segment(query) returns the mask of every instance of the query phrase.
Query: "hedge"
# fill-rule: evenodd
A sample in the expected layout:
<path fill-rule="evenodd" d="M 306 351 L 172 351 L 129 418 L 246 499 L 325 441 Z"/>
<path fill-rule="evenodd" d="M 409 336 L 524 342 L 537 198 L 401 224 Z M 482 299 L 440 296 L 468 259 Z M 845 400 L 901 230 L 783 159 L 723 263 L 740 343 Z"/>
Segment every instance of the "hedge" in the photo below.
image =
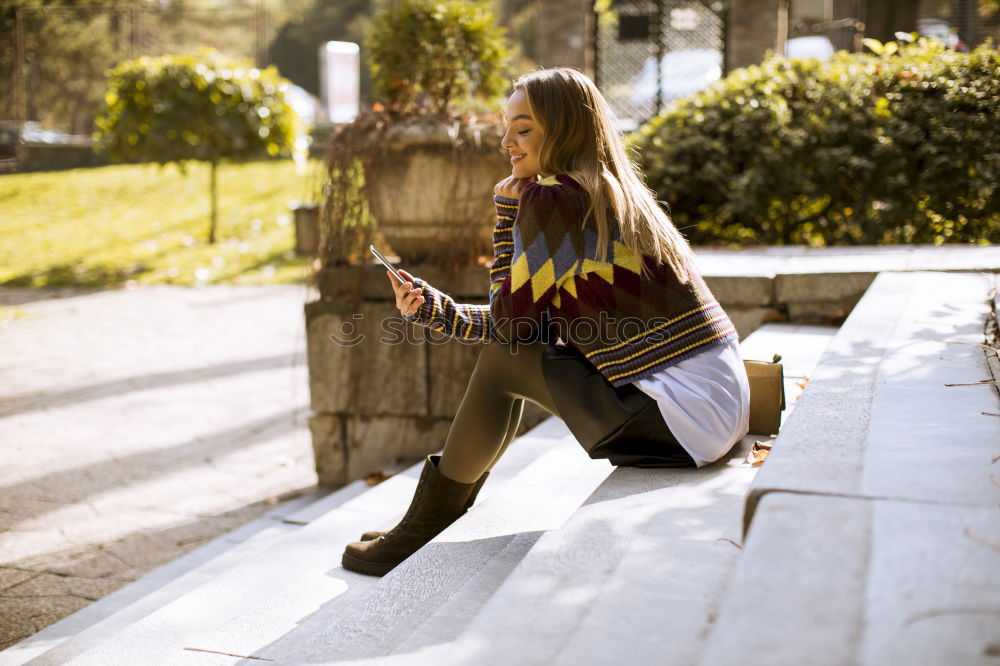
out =
<path fill-rule="evenodd" d="M 762 244 L 803 244 L 809 246 L 916 243 L 994 243 L 1000 240 L 1000 197 L 996 196 L 1000 169 L 1000 141 L 995 110 L 1000 107 L 1000 56 L 989 41 L 969 53 L 952 52 L 936 41 L 909 35 L 909 40 L 884 44 L 866 40 L 876 53 L 839 52 L 822 62 L 814 58 L 791 59 L 769 54 L 760 65 L 739 69 L 701 92 L 681 100 L 626 138 L 636 150 L 648 182 L 691 243 L 730 246 Z"/>

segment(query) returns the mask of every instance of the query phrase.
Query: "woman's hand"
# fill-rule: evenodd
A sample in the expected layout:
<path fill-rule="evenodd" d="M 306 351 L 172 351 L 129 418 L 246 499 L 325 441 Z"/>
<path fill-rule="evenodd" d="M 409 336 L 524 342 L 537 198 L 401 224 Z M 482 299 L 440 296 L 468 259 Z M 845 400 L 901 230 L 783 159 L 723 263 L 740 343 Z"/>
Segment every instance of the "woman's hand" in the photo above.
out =
<path fill-rule="evenodd" d="M 402 284 L 388 269 L 386 272 L 389 277 L 392 287 L 395 293 L 397 307 L 404 316 L 412 316 L 425 300 L 421 294 L 422 290 L 419 288 L 413 289 L 413 276 L 407 272 L 401 269 L 397 269 L 400 274 L 408 281 Z"/>
<path fill-rule="evenodd" d="M 519 199 L 521 192 L 528 183 L 532 182 L 536 182 L 535 176 L 524 178 L 517 178 L 512 175 L 506 178 L 495 185 L 494 191 L 497 195 L 513 199 Z"/>

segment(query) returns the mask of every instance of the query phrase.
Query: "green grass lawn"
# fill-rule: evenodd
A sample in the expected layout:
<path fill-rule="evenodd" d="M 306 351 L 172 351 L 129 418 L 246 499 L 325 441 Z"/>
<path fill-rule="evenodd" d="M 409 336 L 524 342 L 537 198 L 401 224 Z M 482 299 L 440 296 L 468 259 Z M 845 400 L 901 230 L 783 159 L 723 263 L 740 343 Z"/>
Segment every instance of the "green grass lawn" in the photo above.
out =
<path fill-rule="evenodd" d="M 303 174 L 290 159 L 221 165 L 218 170 L 218 219 L 215 244 L 207 244 L 210 221 L 209 165 L 194 161 L 188 162 L 186 177 L 175 164 L 119 165 L 63 171 L 0 175 L 0 286 L 39 287 L 144 284 L 177 284 L 181 285 L 302 283 L 309 279 L 313 258 L 294 255 L 295 232 L 289 201 L 312 198 L 321 181 L 324 166 L 319 160 L 309 159 Z"/>

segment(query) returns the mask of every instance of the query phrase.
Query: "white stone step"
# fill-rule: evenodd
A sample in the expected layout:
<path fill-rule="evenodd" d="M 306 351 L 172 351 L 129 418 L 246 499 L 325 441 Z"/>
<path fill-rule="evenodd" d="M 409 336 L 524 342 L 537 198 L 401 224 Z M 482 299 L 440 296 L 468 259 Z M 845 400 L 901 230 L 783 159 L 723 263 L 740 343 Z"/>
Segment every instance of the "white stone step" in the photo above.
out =
<path fill-rule="evenodd" d="M 386 655 L 422 627 L 429 617 L 444 618 L 434 626 L 450 635 L 456 634 L 542 534 L 559 529 L 614 469 L 604 460 L 591 460 L 567 430 L 557 446 L 543 453 L 518 476 L 475 507 L 434 540 L 371 587 L 366 594 L 346 604 L 326 606 L 288 634 L 251 654 L 283 663 L 330 663 Z M 227 637 L 224 629 L 210 645 L 218 645 Z M 226 651 L 245 654 L 249 645 Z"/>
<path fill-rule="evenodd" d="M 33 664 L 55 664 L 62 663 L 84 649 L 89 643 L 112 634 L 168 601 L 231 566 L 242 557 L 241 548 L 257 547 L 296 528 L 283 522 L 312 503 L 329 499 L 336 494 L 325 488 L 312 488 L 300 496 L 281 503 L 257 518 L 234 530 L 223 535 L 150 572 L 75 613 L 0 652 L 0 666 L 15 666 L 34 660 Z"/>
<path fill-rule="evenodd" d="M 295 511 L 290 513 L 283 518 L 284 523 L 294 525 L 305 525 L 340 506 L 346 502 L 359 496 L 371 487 L 363 480 L 357 480 L 342 487 L 324 497 L 300 507 Z M 406 470 L 402 467 L 397 473 Z"/>
<path fill-rule="evenodd" d="M 419 463 L 318 517 L 262 551 L 249 555 L 238 565 L 176 599 L 66 663 L 111 666 L 133 664 L 185 663 L 194 656 L 204 665 L 219 655 L 183 650 L 187 647 L 217 650 L 215 645 L 192 645 L 192 636 L 203 636 L 216 627 L 231 625 L 236 633 L 227 637 L 233 644 L 263 646 L 290 630 L 301 620 L 342 594 L 359 595 L 377 579 L 342 570 L 339 565 L 344 545 L 359 538 L 361 532 L 368 529 L 387 529 L 397 522 L 407 508 L 423 465 Z M 527 434 L 514 443 L 497 466 L 479 496 L 484 500 L 558 440 Z M 254 609 L 266 616 L 262 623 L 255 624 Z M 232 657 L 219 657 L 231 664 Z"/>
<path fill-rule="evenodd" d="M 796 407 L 796 414 L 785 423 L 766 463 L 751 489 L 747 506 L 749 518 L 759 498 L 768 492 L 784 491 L 901 499 L 996 507 L 1000 489 L 990 477 L 990 464 L 1000 442 L 1000 419 L 981 414 L 996 411 L 996 392 L 990 384 L 951 386 L 946 384 L 974 384 L 991 377 L 982 348 L 990 295 L 998 276 L 987 273 L 881 272 L 835 336 Z"/>
<path fill-rule="evenodd" d="M 910 666 L 996 665 L 1000 627 L 997 616 L 1000 593 L 1000 523 L 996 507 L 965 507 L 941 503 L 840 497 L 774 492 L 761 498 L 742 554 L 709 640 L 702 666 L 744 666 L 751 663 L 772 666 L 818 666 L 906 664 Z"/>
<path fill-rule="evenodd" d="M 747 499 L 754 504 L 744 549 L 709 639 L 704 665 L 746 663 L 745 655 L 766 655 L 766 664 L 995 664 L 1000 637 L 996 601 L 1000 595 L 1000 490 L 991 471 L 1000 453 L 1000 421 L 988 415 L 1000 412 L 998 400 L 982 347 L 995 274 L 881 273 L 837 334 L 787 427 L 780 434 Z"/>
<path fill-rule="evenodd" d="M 399 664 L 416 655 L 431 661 L 441 656 L 436 646 L 448 641 L 453 664 L 514 663 L 521 665 L 655 663 L 686 664 L 699 651 L 702 628 L 710 621 L 729 572 L 739 552 L 742 496 L 757 469 L 741 462 L 753 439 L 747 436 L 726 459 L 696 470 L 617 469 L 561 529 L 546 532 L 482 607 L 463 632 L 454 638 L 448 625 L 434 617 L 395 650 Z"/>
<path fill-rule="evenodd" d="M 352 604 L 324 609 L 277 642 L 251 654 L 281 663 L 540 663 L 621 663 L 624 648 L 616 638 L 637 625 L 648 640 L 633 647 L 640 663 L 662 663 L 664 656 L 694 655 L 701 646 L 697 638 L 717 604 L 739 548 L 743 496 L 757 468 L 741 464 L 756 437 L 750 435 L 734 448 L 727 461 L 697 470 L 650 470 L 601 468 L 577 487 L 577 492 L 607 481 L 571 515 L 544 532 L 516 522 L 524 504 L 552 509 L 554 497 L 565 499 L 568 494 L 543 473 L 539 484 L 527 472 L 497 496 L 479 506 Z M 787 375 L 807 377 L 837 329 L 833 327 L 809 327 L 774 324 L 750 335 L 744 344 L 765 354 L 782 353 Z M 560 463 L 562 482 L 591 471 L 592 463 L 565 430 L 571 445 Z M 549 419 L 545 426 L 566 428 L 560 420 Z M 662 597 L 664 603 L 640 603 Z"/>

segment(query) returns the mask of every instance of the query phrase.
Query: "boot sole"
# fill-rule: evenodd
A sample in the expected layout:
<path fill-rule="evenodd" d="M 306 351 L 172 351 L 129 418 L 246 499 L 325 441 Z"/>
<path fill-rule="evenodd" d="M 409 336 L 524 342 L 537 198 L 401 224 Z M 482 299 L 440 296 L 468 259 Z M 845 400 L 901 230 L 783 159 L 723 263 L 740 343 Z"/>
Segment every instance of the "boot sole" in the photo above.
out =
<path fill-rule="evenodd" d="M 348 570 L 363 574 L 377 576 L 383 576 L 396 567 L 400 563 L 371 562 L 354 557 L 346 553 L 342 554 L 342 567 Z"/>

